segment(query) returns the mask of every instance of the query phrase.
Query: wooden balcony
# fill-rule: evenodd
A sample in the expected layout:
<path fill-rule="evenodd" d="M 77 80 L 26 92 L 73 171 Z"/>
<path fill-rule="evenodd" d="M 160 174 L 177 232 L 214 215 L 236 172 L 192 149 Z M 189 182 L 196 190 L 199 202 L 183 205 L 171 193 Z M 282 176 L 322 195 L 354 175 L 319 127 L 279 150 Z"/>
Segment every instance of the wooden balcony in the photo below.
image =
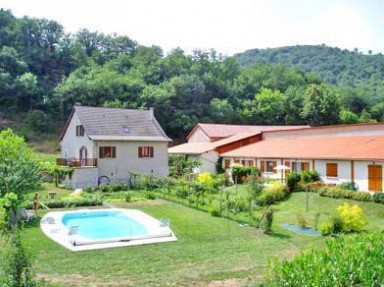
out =
<path fill-rule="evenodd" d="M 57 158 L 56 160 L 56 164 L 60 166 L 77 167 L 97 167 L 97 158 L 91 158 L 81 159 L 71 158 L 67 159 L 61 158 Z"/>

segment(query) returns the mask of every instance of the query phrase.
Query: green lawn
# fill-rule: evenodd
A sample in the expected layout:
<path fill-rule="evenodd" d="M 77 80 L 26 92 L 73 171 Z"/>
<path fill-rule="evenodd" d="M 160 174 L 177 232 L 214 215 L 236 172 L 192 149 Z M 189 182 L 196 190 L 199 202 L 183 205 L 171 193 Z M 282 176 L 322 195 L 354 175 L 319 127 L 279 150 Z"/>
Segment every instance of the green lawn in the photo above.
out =
<path fill-rule="evenodd" d="M 310 212 L 305 214 L 305 193 L 295 193 L 287 200 L 275 206 L 274 235 L 265 235 L 251 227 L 242 227 L 233 221 L 212 217 L 207 213 L 162 200 L 150 201 L 130 207 L 139 209 L 157 218 L 166 217 L 170 218 L 171 226 L 178 238 L 178 242 L 73 253 L 61 247 L 43 235 L 39 229 L 37 219 L 25 229 L 24 236 L 26 249 L 31 255 L 34 269 L 38 276 L 61 286 L 205 286 L 210 282 L 217 281 L 215 286 L 227 286 L 222 284 L 226 283 L 230 286 L 255 286 L 262 281 L 262 275 L 268 259 L 272 257 L 287 258 L 294 256 L 300 250 L 309 245 L 322 247 L 324 243 L 324 238 L 297 235 L 281 228 L 281 222 L 296 223 L 296 212 L 302 212 L 310 222 L 316 212 L 322 212 L 321 219 L 325 220 L 328 214 L 335 213 L 336 206 L 345 201 L 319 197 L 317 194 L 310 194 Z M 381 226 L 384 213 L 384 206 L 379 204 L 357 202 L 368 214 L 370 223 L 368 227 L 373 229 Z"/>

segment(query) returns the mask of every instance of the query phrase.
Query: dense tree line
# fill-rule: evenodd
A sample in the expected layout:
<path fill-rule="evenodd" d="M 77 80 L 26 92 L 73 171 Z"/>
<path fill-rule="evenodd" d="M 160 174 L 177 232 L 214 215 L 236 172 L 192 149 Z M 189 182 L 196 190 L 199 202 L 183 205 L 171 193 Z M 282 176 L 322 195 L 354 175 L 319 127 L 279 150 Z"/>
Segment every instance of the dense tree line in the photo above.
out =
<path fill-rule="evenodd" d="M 243 53 L 236 54 L 235 57 L 241 65 L 245 66 L 265 64 L 281 64 L 288 67 L 300 69 L 307 73 L 311 73 L 319 77 L 322 81 L 339 87 L 339 92 L 344 98 L 345 104 L 352 112 L 360 114 L 364 112 L 364 118 L 369 112 L 375 120 L 382 120 L 382 104 L 384 93 L 384 57 L 381 53 L 373 54 L 371 50 L 366 55 L 355 49 L 351 51 L 344 49 L 329 47 L 322 45 L 303 45 L 301 46 L 295 46 L 276 48 L 249 50 Z"/>
<path fill-rule="evenodd" d="M 357 87 L 346 88 L 324 81 L 319 77 L 283 65 L 260 64 L 242 67 L 234 57 L 224 57 L 213 50 L 208 52 L 197 50 L 190 55 L 177 48 L 165 55 L 159 46 L 145 47 L 125 36 L 108 35 L 83 29 L 74 34 L 66 34 L 62 26 L 55 21 L 25 17 L 15 18 L 10 11 L 0 10 L 0 117 L 16 120 L 25 133 L 57 132 L 61 128 L 74 104 L 142 109 L 154 107 L 157 119 L 171 137 L 182 138 L 198 122 L 283 125 L 288 124 L 302 124 L 321 125 L 374 120 L 381 120 L 384 113 L 384 104 L 368 103 Z"/>

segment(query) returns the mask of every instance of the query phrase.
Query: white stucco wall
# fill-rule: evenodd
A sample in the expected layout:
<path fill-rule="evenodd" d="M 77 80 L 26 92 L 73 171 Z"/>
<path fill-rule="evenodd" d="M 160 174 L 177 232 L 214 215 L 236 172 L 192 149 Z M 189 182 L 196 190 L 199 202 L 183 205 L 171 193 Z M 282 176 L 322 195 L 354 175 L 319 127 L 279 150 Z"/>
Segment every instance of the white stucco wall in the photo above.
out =
<path fill-rule="evenodd" d="M 80 168 L 75 168 L 70 180 L 68 176 L 64 182 L 65 185 L 68 185 L 75 189 L 75 188 L 96 187 L 98 186 L 98 175 L 99 173 L 98 168 L 94 167 L 84 167 Z"/>
<path fill-rule="evenodd" d="M 196 173 L 209 172 L 213 174 L 216 174 L 216 164 L 219 158 L 219 156 L 217 152 L 215 151 L 210 151 L 203 153 L 196 157 L 197 159 L 201 161 L 201 166 L 195 170 Z"/>
<path fill-rule="evenodd" d="M 198 127 L 188 139 L 188 142 L 210 142 L 210 138 L 202 131 L 200 127 Z"/>
<path fill-rule="evenodd" d="M 95 158 L 95 152 L 94 145 L 93 141 L 89 139 L 85 131 L 84 136 L 80 137 L 76 136 L 76 126 L 81 125 L 81 124 L 76 112 L 73 115 L 71 120 L 66 130 L 64 137 L 60 143 L 61 149 L 61 157 L 66 159 L 66 151 L 68 158 L 74 158 L 78 159 L 80 150 L 82 146 L 87 147 L 87 158 Z"/>
<path fill-rule="evenodd" d="M 339 184 L 343 182 L 351 182 L 351 161 L 347 161 L 327 160 L 316 160 L 315 163 L 315 170 L 319 172 L 322 181 L 327 184 Z M 338 171 L 338 176 L 337 178 L 333 177 L 327 177 L 326 174 L 326 164 L 329 163 L 337 163 Z M 355 174 L 356 176 L 356 172 L 355 170 Z"/>
<path fill-rule="evenodd" d="M 142 174 L 152 175 L 158 177 L 164 177 L 168 175 L 168 142 L 138 142 L 116 141 L 97 141 L 95 146 L 98 154 L 99 146 L 112 146 L 116 147 L 116 158 L 98 158 L 99 176 L 107 176 L 111 181 L 126 180 L 129 176 L 129 171 Z M 154 158 L 139 158 L 138 153 L 138 148 L 141 146 L 154 146 Z"/>

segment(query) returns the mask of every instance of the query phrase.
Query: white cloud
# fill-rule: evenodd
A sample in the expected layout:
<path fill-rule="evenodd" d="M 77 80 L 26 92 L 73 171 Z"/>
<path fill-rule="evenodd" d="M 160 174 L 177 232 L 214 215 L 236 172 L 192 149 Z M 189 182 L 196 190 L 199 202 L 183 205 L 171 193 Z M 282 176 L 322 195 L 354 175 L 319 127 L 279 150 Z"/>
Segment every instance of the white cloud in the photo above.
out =
<path fill-rule="evenodd" d="M 207 49 L 213 48 L 222 53 L 230 54 L 248 49 L 274 47 L 299 44 L 319 44 L 324 43 L 328 45 L 351 49 L 356 48 L 367 50 L 382 51 L 384 46 L 384 38 L 375 34 L 357 8 L 348 3 L 344 5 L 337 4 L 327 5 L 305 0 L 225 0 L 67 0 L 0 0 L 0 7 L 10 8 L 17 17 L 25 15 L 56 20 L 64 26 L 67 32 L 75 32 L 82 28 L 105 33 L 116 33 L 122 35 L 126 35 L 144 45 L 159 45 L 166 51 L 179 46 L 188 52 L 196 48 Z"/>
<path fill-rule="evenodd" d="M 335 4 L 322 11 L 312 20 L 306 32 L 308 39 L 312 34 L 312 43 L 315 44 L 326 43 L 327 45 L 336 46 L 342 48 L 346 48 L 351 50 L 355 48 L 361 48 L 366 52 L 367 50 L 377 46 L 377 41 L 380 40 L 376 38 L 372 29 L 363 18 L 357 7 L 349 6 L 348 7 L 340 4 Z"/>

